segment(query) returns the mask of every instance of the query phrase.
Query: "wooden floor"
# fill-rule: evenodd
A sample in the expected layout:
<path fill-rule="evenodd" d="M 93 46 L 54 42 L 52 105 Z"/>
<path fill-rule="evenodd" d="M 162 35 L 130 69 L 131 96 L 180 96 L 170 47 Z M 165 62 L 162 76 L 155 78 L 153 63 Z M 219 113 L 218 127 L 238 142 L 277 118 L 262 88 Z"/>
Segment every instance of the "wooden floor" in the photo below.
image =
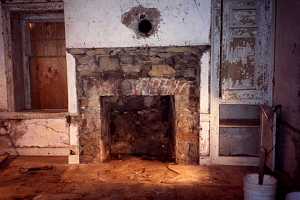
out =
<path fill-rule="evenodd" d="M 67 165 L 64 158 L 19 157 L 19 158 L 7 160 L 1 167 L 0 172 L 0 200 L 11 199 L 56 200 L 85 199 L 126 200 L 152 200 L 156 199 L 169 200 L 199 200 L 203 199 L 208 200 L 236 200 L 243 199 L 242 182 L 243 177 L 246 173 L 255 172 L 255 168 L 224 166 L 185 166 L 146 160 L 132 157 L 121 160 L 116 160 L 101 164 L 77 165 Z"/>

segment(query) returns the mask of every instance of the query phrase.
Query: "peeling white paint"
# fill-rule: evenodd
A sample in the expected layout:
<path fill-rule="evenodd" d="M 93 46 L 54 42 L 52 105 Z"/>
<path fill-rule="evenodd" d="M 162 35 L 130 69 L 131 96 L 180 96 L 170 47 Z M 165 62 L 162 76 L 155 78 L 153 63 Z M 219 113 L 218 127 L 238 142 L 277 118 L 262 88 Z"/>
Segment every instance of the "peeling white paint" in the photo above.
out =
<path fill-rule="evenodd" d="M 76 84 L 76 67 L 75 58 L 70 54 L 66 52 L 67 68 L 67 72 L 68 90 L 68 109 L 69 113 L 74 114 L 78 113 L 78 106 Z"/>
<path fill-rule="evenodd" d="M 70 140 L 70 145 L 79 146 L 79 130 L 78 130 L 79 128 L 77 124 L 70 124 L 69 132 Z"/>
<path fill-rule="evenodd" d="M 112 0 L 108 1 L 104 0 L 64 0 L 66 31 L 66 42 L 67 48 L 90 48 L 113 47 L 126 47 L 149 46 L 168 46 L 203 45 L 211 43 L 209 38 L 211 19 L 211 0 L 175 0 L 171 1 L 167 0 L 121 0 Z M 147 38 L 138 39 L 133 31 L 121 23 L 121 15 L 131 9 L 132 7 L 141 5 L 146 8 L 157 8 L 161 14 L 161 21 L 159 25 L 159 29 L 157 33 Z"/>
<path fill-rule="evenodd" d="M 210 99 L 209 88 L 209 81 L 210 73 L 209 75 L 210 69 L 210 51 L 206 51 L 202 56 L 201 61 L 201 69 L 200 94 L 200 113 L 209 113 L 209 103 Z"/>
<path fill-rule="evenodd" d="M 15 146 L 18 147 L 48 147 L 46 148 L 55 147 L 68 147 L 70 143 L 69 138 L 69 132 L 65 119 L 34 119 L 32 120 L 25 120 L 21 123 L 15 127 L 15 134 L 17 135 L 12 135 L 13 138 L 15 138 Z"/>
<path fill-rule="evenodd" d="M 208 122 L 200 122 L 201 131 L 200 132 L 199 142 L 200 156 L 208 156 L 210 152 L 209 151 L 210 143 L 209 145 L 210 138 L 209 140 L 210 132 L 210 123 Z"/>

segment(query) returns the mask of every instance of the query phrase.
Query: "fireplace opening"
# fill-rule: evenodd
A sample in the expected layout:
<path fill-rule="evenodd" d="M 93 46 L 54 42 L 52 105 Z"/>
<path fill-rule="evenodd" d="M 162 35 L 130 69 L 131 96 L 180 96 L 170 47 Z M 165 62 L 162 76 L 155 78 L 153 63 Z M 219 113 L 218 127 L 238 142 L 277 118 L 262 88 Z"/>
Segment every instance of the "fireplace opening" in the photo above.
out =
<path fill-rule="evenodd" d="M 107 152 L 107 158 L 114 159 L 124 159 L 130 156 L 136 156 L 151 160 L 158 160 L 166 162 L 175 162 L 175 132 L 174 125 L 175 121 L 174 102 L 173 96 L 115 96 L 111 97 L 101 97 L 102 109 L 102 131 L 104 138 L 106 137 L 105 147 Z"/>

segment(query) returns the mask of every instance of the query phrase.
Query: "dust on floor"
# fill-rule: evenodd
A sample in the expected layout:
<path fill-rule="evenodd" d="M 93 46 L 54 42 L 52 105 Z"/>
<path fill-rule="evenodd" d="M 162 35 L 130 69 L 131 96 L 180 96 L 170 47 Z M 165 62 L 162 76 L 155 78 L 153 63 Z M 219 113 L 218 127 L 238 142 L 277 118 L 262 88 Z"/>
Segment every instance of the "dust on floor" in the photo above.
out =
<path fill-rule="evenodd" d="M 116 160 L 101 164 L 67 165 L 63 158 L 20 157 L 9 161 L 11 162 L 0 170 L 0 200 L 13 199 L 56 200 L 87 199 L 120 200 L 191 200 L 195 199 L 216 200 L 220 199 L 225 200 L 236 200 L 243 199 L 242 184 L 243 176 L 247 173 L 255 171 L 255 168 L 244 167 L 222 166 L 189 166 L 177 165 L 170 163 L 164 163 L 157 161 L 142 160 L 141 158 L 128 158 L 124 160 Z"/>

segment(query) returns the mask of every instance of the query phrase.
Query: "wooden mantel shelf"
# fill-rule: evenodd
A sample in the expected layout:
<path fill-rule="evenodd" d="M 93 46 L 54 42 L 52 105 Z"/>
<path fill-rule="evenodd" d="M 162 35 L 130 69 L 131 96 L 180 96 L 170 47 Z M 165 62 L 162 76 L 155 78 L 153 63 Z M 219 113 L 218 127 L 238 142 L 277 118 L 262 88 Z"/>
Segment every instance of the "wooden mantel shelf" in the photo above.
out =
<path fill-rule="evenodd" d="M 19 119 L 49 119 L 64 118 L 70 114 L 65 110 L 37 110 L 39 111 L 29 110 L 31 111 L 15 112 L 0 112 L 0 120 Z"/>

